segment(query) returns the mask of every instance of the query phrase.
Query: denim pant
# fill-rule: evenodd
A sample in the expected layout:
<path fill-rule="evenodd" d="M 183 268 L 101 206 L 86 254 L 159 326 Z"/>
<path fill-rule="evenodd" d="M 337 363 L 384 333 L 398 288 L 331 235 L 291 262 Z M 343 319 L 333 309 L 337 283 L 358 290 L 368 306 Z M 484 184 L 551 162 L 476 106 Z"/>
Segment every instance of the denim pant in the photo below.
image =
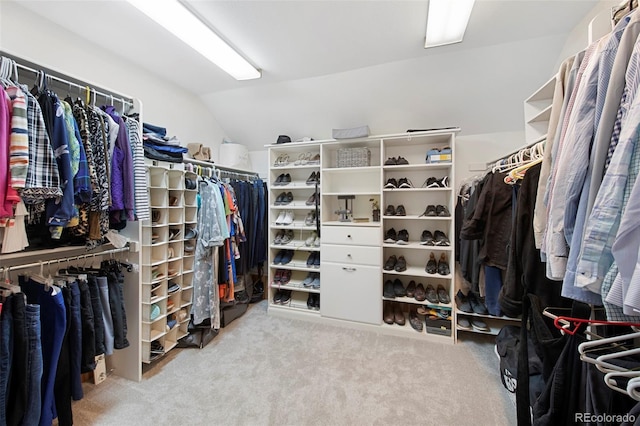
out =
<path fill-rule="evenodd" d="M 114 349 L 122 349 L 128 347 L 129 343 L 126 336 L 127 332 L 126 314 L 124 304 L 123 290 L 124 280 L 123 274 L 119 272 L 109 272 L 107 275 L 108 286 L 109 290 L 109 302 L 113 324 Z"/>
<path fill-rule="evenodd" d="M 502 316 L 502 312 L 498 300 L 501 288 L 502 288 L 502 271 L 498 268 L 490 266 L 485 266 L 485 301 L 489 314 L 496 316 Z"/>
<path fill-rule="evenodd" d="M 95 276 L 89 274 L 87 282 L 91 298 L 91 304 L 94 322 L 95 342 L 95 355 L 101 355 L 105 353 L 105 329 L 101 298 L 101 293 Z M 95 363 L 93 368 L 95 368 Z"/>
<path fill-rule="evenodd" d="M 7 409 L 6 414 L 7 425 L 15 425 L 22 424 L 23 417 L 25 416 L 28 404 L 28 386 L 29 380 L 28 361 L 27 363 L 29 346 L 26 315 L 26 305 L 23 296 L 19 294 L 10 299 L 11 310 L 13 322 L 13 338 L 9 345 L 13 344 L 12 353 L 12 359 L 10 367 L 10 374 L 6 405 Z"/>
<path fill-rule="evenodd" d="M 10 369 L 12 361 L 13 345 L 13 329 L 12 298 L 17 296 L 11 296 L 4 302 L 1 316 L 0 317 L 0 426 L 6 425 L 6 415 L 7 399 L 9 384 Z"/>
<path fill-rule="evenodd" d="M 81 373 L 92 372 L 95 368 L 96 343 L 95 338 L 95 322 L 93 312 L 91 294 L 87 282 L 83 280 L 78 280 L 78 285 L 80 292 L 80 302 L 82 330 L 81 343 L 82 341 L 81 358 Z"/>
<path fill-rule="evenodd" d="M 104 353 L 107 355 L 112 355 L 114 348 L 114 327 L 111 313 L 108 282 L 106 277 L 97 277 L 96 279 L 98 287 L 100 291 L 100 295 L 104 328 L 104 345 L 105 349 Z"/>
<path fill-rule="evenodd" d="M 79 400 L 83 398 L 83 393 L 81 377 L 82 340 L 81 307 L 81 298 L 80 289 L 77 282 L 72 282 L 67 285 L 70 290 L 70 315 L 67 315 L 71 322 L 69 328 L 70 374 L 71 372 L 71 387 L 73 400 Z"/>
<path fill-rule="evenodd" d="M 36 425 L 40 419 L 42 403 L 41 396 L 41 389 L 43 369 L 43 362 L 41 338 L 41 320 L 40 313 L 41 307 L 38 305 L 26 305 L 26 319 L 28 342 L 28 355 L 27 359 L 28 379 L 27 386 L 28 392 L 27 407 L 22 425 Z"/>

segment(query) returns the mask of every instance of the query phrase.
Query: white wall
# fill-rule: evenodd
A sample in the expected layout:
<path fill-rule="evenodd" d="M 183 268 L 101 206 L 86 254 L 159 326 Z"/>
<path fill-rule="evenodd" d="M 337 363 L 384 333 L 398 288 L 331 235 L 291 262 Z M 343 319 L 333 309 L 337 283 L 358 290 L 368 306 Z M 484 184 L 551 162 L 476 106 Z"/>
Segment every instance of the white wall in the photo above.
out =
<path fill-rule="evenodd" d="M 23 58 L 60 72 L 99 86 L 140 99 L 143 104 L 143 121 L 166 127 L 169 134 L 177 136 L 185 146 L 189 142 L 200 142 L 211 147 L 214 157 L 218 152 L 218 146 L 224 137 L 225 133 L 201 99 L 176 87 L 141 68 L 137 67 L 117 56 L 28 11 L 14 2 L 0 1 L 0 50 Z M 113 31 L 126 31 L 126 28 L 113 27 Z"/>
<path fill-rule="evenodd" d="M 239 89 L 205 95 L 203 98 L 215 116 L 223 123 L 231 140 L 249 146 L 250 151 L 261 151 L 264 145 L 275 141 L 279 134 L 286 134 L 294 139 L 305 136 L 321 139 L 331 138 L 331 128 L 351 127 L 368 124 L 372 134 L 397 133 L 412 128 L 460 126 L 464 134 L 479 134 L 523 130 L 523 100 L 551 76 L 560 50 L 565 40 L 565 36 L 552 36 L 491 46 L 397 62 L 336 74 L 257 87 Z"/>

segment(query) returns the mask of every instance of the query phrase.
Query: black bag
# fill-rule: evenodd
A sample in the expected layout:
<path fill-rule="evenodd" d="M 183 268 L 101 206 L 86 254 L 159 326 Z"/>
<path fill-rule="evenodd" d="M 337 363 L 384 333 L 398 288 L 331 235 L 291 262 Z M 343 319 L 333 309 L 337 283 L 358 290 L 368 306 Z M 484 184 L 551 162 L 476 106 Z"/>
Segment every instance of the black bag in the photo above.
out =
<path fill-rule="evenodd" d="M 496 351 L 500 358 L 500 376 L 504 387 L 511 393 L 516 393 L 517 386 L 518 366 L 518 359 L 520 351 L 521 329 L 519 326 L 507 325 L 501 329 L 496 338 Z M 533 341 L 529 338 L 528 340 L 529 370 L 529 383 L 530 395 L 539 395 L 544 389 L 544 382 L 542 378 L 542 362 L 536 352 Z"/>
<path fill-rule="evenodd" d="M 278 144 L 289 143 L 291 142 L 291 138 L 289 136 L 285 135 L 279 135 L 276 143 Z"/>

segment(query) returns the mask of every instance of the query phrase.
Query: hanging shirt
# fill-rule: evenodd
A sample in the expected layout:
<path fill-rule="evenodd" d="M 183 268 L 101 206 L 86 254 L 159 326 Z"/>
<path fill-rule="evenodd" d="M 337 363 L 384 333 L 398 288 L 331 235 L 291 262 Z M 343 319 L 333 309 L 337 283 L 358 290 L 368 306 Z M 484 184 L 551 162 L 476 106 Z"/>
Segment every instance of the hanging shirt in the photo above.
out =
<path fill-rule="evenodd" d="M 25 187 L 28 167 L 29 165 L 29 147 L 28 132 L 27 109 L 26 97 L 20 88 L 16 86 L 7 86 L 5 89 L 12 103 L 11 129 L 9 150 L 10 152 L 9 164 L 10 180 L 10 185 L 15 189 L 21 189 Z"/>
<path fill-rule="evenodd" d="M 13 210 L 11 201 L 7 200 L 8 192 L 10 188 L 9 169 L 9 149 L 11 112 L 11 102 L 7 94 L 2 86 L 0 86 L 0 219 L 5 218 L 10 218 L 13 214 Z"/>
<path fill-rule="evenodd" d="M 134 118 L 127 118 L 125 122 L 128 130 L 133 159 L 134 177 L 135 209 L 136 218 L 141 221 L 150 219 L 150 210 L 149 197 L 146 184 L 146 168 L 144 160 L 144 153 L 143 144 L 140 132 L 140 124 Z"/>
<path fill-rule="evenodd" d="M 131 146 L 127 129 L 122 117 L 120 117 L 113 106 L 106 106 L 104 111 L 119 125 L 118 133 L 113 151 L 112 166 L 112 175 L 111 182 L 121 186 L 117 188 L 112 188 L 112 192 L 122 190 L 122 207 L 114 201 L 112 208 L 114 210 L 124 210 L 127 220 L 134 221 L 135 202 L 134 173 Z"/>

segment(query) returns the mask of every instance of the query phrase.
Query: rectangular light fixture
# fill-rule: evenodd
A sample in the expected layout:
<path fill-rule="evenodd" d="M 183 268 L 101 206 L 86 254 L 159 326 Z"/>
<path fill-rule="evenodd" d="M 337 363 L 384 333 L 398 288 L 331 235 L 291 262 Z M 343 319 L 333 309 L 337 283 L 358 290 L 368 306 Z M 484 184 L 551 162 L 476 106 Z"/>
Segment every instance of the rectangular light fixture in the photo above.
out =
<path fill-rule="evenodd" d="M 127 0 L 131 4 L 153 20 L 162 26 L 213 63 L 238 80 L 246 80 L 260 78 L 262 73 L 254 67 L 185 7 L 176 0 Z"/>
<path fill-rule="evenodd" d="M 426 34 L 425 48 L 435 47 L 450 44 L 461 42 L 464 36 L 474 4 L 475 0 L 429 0 Z"/>

